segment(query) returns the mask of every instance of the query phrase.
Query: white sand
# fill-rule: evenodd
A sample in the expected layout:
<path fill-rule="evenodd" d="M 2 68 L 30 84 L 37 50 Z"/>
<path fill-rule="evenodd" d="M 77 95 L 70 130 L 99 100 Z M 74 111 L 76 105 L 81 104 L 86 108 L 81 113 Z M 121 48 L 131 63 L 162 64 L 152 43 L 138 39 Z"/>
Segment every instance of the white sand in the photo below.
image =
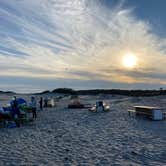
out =
<path fill-rule="evenodd" d="M 38 118 L 34 123 L 27 126 L 22 126 L 21 128 L 7 129 L 0 129 L 0 165 L 5 166 L 26 165 L 69 166 L 116 166 L 127 166 L 132 165 L 137 166 L 142 165 L 155 166 L 166 165 L 166 121 L 153 121 L 138 118 L 128 117 L 127 110 L 134 105 L 142 104 L 149 105 L 166 107 L 166 101 L 165 96 L 145 98 L 138 97 L 104 96 L 96 96 L 98 97 L 87 96 L 82 97 L 82 101 L 92 103 L 101 98 L 107 100 L 111 107 L 111 111 L 107 113 L 92 113 L 82 109 L 74 110 L 65 109 L 63 105 L 67 106 L 69 99 L 65 99 L 61 100 L 57 108 L 50 109 L 39 113 Z M 0 101 L 1 105 L 5 103 L 10 96 L 0 96 Z M 2 100 L 2 98 L 6 98 L 6 100 Z"/>

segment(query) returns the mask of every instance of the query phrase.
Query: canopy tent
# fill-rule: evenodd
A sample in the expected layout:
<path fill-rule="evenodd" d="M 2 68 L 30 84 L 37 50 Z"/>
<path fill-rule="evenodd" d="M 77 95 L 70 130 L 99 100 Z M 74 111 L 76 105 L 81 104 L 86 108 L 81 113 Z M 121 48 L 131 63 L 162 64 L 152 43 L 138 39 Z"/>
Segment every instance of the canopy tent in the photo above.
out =
<path fill-rule="evenodd" d="M 22 98 L 17 98 L 16 100 L 18 104 L 18 105 L 27 104 L 27 102 Z M 14 101 L 12 100 L 11 100 L 10 103 L 12 106 Z"/>

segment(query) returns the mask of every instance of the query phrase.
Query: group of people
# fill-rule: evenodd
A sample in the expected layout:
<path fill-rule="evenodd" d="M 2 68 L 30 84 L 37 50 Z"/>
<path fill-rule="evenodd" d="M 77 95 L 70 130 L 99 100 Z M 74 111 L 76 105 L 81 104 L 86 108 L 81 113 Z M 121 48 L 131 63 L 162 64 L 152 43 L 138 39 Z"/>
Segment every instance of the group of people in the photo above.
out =
<path fill-rule="evenodd" d="M 44 100 L 42 96 L 39 101 L 40 110 L 43 110 L 43 106 L 45 108 L 50 107 L 54 107 L 55 105 L 55 103 L 54 98 L 49 98 L 45 97 Z"/>
<path fill-rule="evenodd" d="M 44 110 L 43 109 L 44 106 L 45 108 L 49 106 L 48 105 L 49 100 L 46 96 L 43 100 L 43 97 L 40 97 L 39 104 L 40 110 Z"/>
<path fill-rule="evenodd" d="M 18 119 L 22 116 L 21 115 L 18 101 L 17 100 L 16 96 L 14 96 L 11 104 L 11 108 L 12 112 L 11 110 L 11 115 L 15 122 L 18 128 L 19 126 L 20 128 L 20 124 Z M 29 106 L 31 107 L 33 119 L 36 119 L 37 117 L 37 102 L 35 97 L 33 95 L 30 100 Z M 41 97 L 39 101 L 39 104 L 40 110 L 43 110 L 43 106 L 46 107 L 47 105 L 48 99 L 46 99 L 48 98 L 44 99 L 44 105 L 43 102 L 43 98 Z"/>
<path fill-rule="evenodd" d="M 35 97 L 33 96 L 32 95 L 30 102 L 30 104 L 29 104 L 32 109 L 33 117 L 33 118 L 37 118 L 37 112 L 36 114 L 37 108 L 37 102 Z M 11 106 L 13 111 L 14 116 L 16 117 L 20 116 L 18 115 L 20 114 L 18 105 L 16 96 L 14 96 L 13 101 Z M 48 107 L 48 102 L 49 100 L 46 96 L 43 100 L 43 97 L 40 97 L 39 103 L 39 107 L 42 112 L 44 106 L 45 108 Z"/>
<path fill-rule="evenodd" d="M 2 124 L 4 126 L 10 125 L 14 121 L 16 126 L 19 127 L 20 127 L 20 124 L 28 121 L 32 119 L 32 118 L 35 119 L 37 118 L 37 109 L 41 111 L 43 110 L 43 108 L 51 107 L 55 106 L 54 100 L 53 98 L 49 98 L 45 97 L 46 98 L 40 97 L 39 101 L 36 97 L 32 96 L 30 99 L 30 102 L 25 101 L 24 99 L 20 97 L 18 99 L 15 95 L 11 101 L 10 100 L 10 105 L 5 107 L 0 108 L 0 124 Z"/>
<path fill-rule="evenodd" d="M 16 96 L 14 96 L 11 104 L 11 111 L 12 109 L 11 113 L 12 117 L 14 120 L 18 128 L 19 126 L 20 128 L 20 124 L 18 119 L 22 116 L 21 115 L 18 101 L 17 100 Z M 35 97 L 31 97 L 31 99 L 30 106 L 32 110 L 33 118 L 36 119 L 37 117 L 37 111 L 36 113 L 37 109 L 37 105 Z"/>

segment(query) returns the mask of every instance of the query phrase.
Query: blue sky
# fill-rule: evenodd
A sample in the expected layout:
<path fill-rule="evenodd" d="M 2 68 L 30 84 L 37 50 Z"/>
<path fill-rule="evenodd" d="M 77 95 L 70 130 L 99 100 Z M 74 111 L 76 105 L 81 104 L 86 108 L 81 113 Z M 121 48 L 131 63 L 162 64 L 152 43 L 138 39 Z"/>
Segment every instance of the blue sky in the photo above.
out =
<path fill-rule="evenodd" d="M 90 0 L 34 0 L 0 0 L 0 36 L 1 40 L 0 45 L 0 90 L 11 90 L 19 92 L 32 92 L 61 87 L 68 87 L 78 89 L 103 88 L 140 89 L 154 89 L 166 86 L 166 40 L 165 21 L 166 13 L 164 9 L 166 5 L 166 1 L 162 0 Z M 130 53 L 137 57 L 137 64 L 131 69 L 124 66 L 122 60 L 125 55 Z"/>

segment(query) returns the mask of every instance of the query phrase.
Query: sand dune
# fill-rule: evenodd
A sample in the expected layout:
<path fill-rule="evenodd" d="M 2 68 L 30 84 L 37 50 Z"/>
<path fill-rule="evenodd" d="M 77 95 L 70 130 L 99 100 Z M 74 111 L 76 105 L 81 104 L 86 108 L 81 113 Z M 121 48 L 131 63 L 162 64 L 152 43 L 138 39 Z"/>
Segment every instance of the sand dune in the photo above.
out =
<path fill-rule="evenodd" d="M 111 111 L 107 113 L 92 113 L 83 109 L 78 109 L 74 110 L 65 108 L 69 101 L 68 97 L 61 100 L 56 108 L 51 108 L 46 111 L 38 112 L 38 119 L 33 123 L 26 126 L 22 126 L 21 128 L 7 129 L 0 129 L 0 165 L 28 165 L 69 166 L 94 166 L 125 166 L 132 165 L 137 166 L 142 165 L 155 166 L 166 165 L 166 121 L 153 121 L 138 118 L 128 117 L 127 110 L 134 105 L 141 104 L 166 107 L 166 100 L 164 96 L 146 98 L 136 97 L 110 96 L 100 97 L 112 106 L 111 107 Z M 98 96 L 83 96 L 81 101 L 84 103 L 93 103 L 101 98 Z M 1 105 L 5 104 L 11 96 L 0 96 L 0 101 Z M 29 98 L 29 96 L 24 96 L 25 98 Z"/>

